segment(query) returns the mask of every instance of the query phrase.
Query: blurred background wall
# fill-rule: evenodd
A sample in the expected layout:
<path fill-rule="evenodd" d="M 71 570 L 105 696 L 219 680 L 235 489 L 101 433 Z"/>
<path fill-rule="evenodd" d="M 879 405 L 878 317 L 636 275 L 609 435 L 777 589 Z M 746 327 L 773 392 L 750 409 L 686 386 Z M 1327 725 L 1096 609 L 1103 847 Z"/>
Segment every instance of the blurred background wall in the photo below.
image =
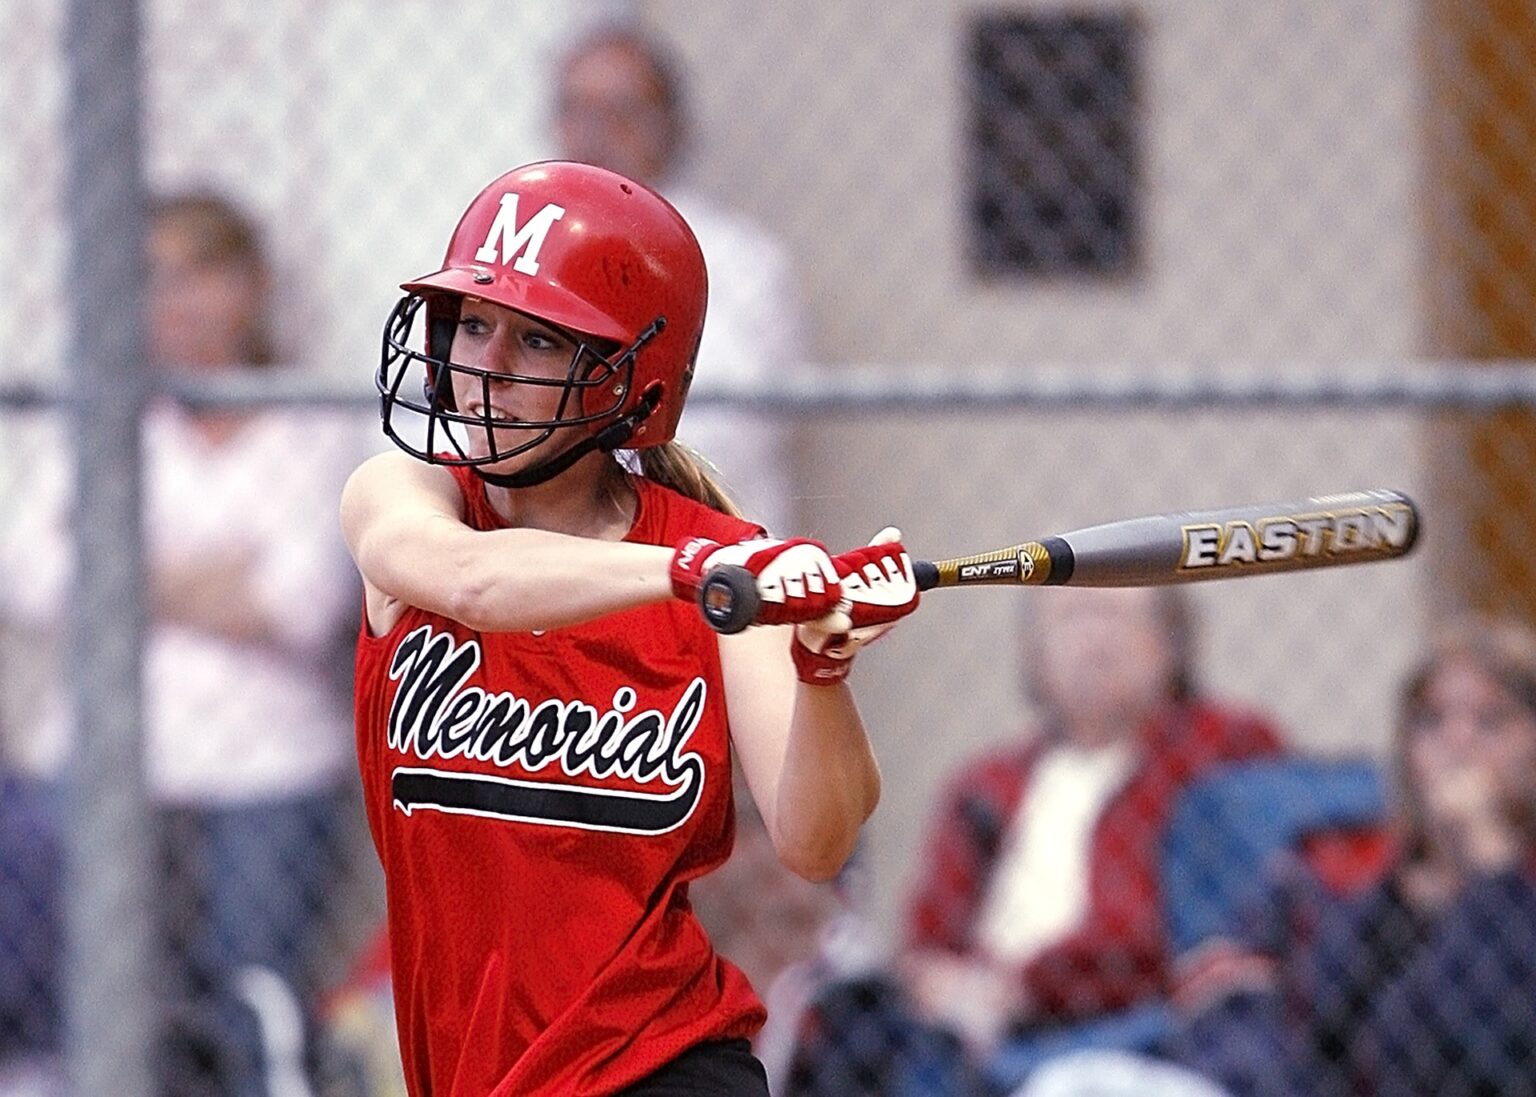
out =
<path fill-rule="evenodd" d="M 202 0 L 146 2 L 146 168 L 152 186 L 215 185 L 240 199 L 268 225 L 279 279 L 279 339 L 313 375 L 368 400 L 380 325 L 402 278 L 432 268 L 466 199 L 503 168 L 551 154 L 550 66 L 574 33 L 609 15 L 639 19 L 683 58 L 694 125 L 686 176 L 693 188 L 766 224 L 788 244 L 809 320 L 807 356 L 834 391 L 841 377 L 1023 379 L 1039 383 L 1167 386 L 1390 379 L 1418 360 L 1529 356 L 1532 232 L 1522 216 L 1479 217 L 1530 200 L 1529 100 L 1530 56 L 1493 48 L 1528 28 L 1521 6 L 1497 3 L 1475 17 L 1455 3 L 1294 0 L 1258 5 L 1206 0 L 825 3 L 332 0 L 241 5 Z M 1433 500 L 1425 551 L 1411 564 L 1199 588 L 1201 674 L 1216 692 L 1275 712 L 1297 745 L 1331 754 L 1376 753 L 1385 741 L 1390 693 L 1430 616 L 1456 602 L 1508 604 L 1527 590 L 1530 430 L 1524 418 L 1467 422 L 1400 401 L 1332 407 L 1056 410 L 816 412 L 782 418 L 793 438 L 796 530 L 846 545 L 894 521 L 919 555 L 945 555 L 1147 512 L 1387 485 Z M 1000 272 L 975 261 L 979 136 L 990 86 L 978 33 L 987 20 L 1071 17 L 1103 22 L 1119 43 L 1127 232 L 1124 258 L 1097 269 Z M 1012 733 L 1023 720 L 1015 654 L 1025 593 L 943 593 L 860 664 L 854 679 L 886 773 L 885 800 L 869 829 L 878 925 L 894 928 L 905 878 L 937 786 L 962 756 Z M 0 147 L 1 383 L 57 378 L 64 351 L 61 5 L 0 2 L 0 106 L 9 120 Z M 1096 109 L 1095 58 L 1065 57 L 1055 91 L 1079 112 Z M 0 490 L 17 490 L 28 468 L 23 428 L 0 413 Z M 1093 159 L 1095 136 L 1052 136 L 1043 171 Z M 1492 559 L 1466 548 L 1468 532 L 1505 521 L 1518 531 Z"/>

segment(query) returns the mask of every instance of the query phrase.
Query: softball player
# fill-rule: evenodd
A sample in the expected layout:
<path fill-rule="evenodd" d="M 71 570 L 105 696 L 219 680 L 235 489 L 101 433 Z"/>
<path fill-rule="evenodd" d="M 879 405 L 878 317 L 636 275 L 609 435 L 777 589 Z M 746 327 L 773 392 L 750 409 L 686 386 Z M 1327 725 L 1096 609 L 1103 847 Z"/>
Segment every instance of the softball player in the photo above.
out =
<path fill-rule="evenodd" d="M 389 320 L 378 378 L 385 430 L 405 452 L 377 455 L 354 472 L 342 499 L 343 526 L 366 588 L 356 673 L 357 743 L 372 833 L 386 873 L 397 1025 L 412 1096 L 768 1093 L 748 1043 L 765 1013 L 742 973 L 715 953 L 688 906 L 688 883 L 725 861 L 733 839 L 730 752 L 735 749 L 782 861 L 807 878 L 826 879 L 841 867 L 878 798 L 879 773 L 845 678 L 853 654 L 917 605 L 910 563 L 894 529 L 839 557 L 811 540 L 774 541 L 737 515 L 703 468 L 673 442 L 705 316 L 706 270 L 692 231 L 664 199 L 627 178 L 583 164 L 546 162 L 508 172 L 475 197 L 452 236 L 443 269 L 412 282 Z M 694 600 L 706 574 L 726 562 L 755 574 L 765 626 L 720 638 L 704 622 Z"/>

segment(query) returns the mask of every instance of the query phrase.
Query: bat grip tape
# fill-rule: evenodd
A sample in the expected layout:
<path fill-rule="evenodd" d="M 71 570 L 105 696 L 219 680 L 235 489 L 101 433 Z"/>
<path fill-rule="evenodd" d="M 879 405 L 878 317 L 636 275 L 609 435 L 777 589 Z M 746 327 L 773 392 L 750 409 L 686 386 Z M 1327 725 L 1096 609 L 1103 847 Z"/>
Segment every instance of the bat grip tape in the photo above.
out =
<path fill-rule="evenodd" d="M 1071 545 L 1062 537 L 1048 537 L 1039 541 L 969 557 L 940 561 L 913 561 L 914 581 L 919 590 L 929 590 L 940 586 L 967 585 L 972 582 L 989 585 L 1013 581 L 1025 585 L 1061 585 L 1070 582 L 1075 569 L 1075 556 Z M 973 565 L 996 565 L 972 578 L 967 577 L 961 569 Z M 1032 567 L 1021 566 L 1020 556 L 1027 554 L 1036 564 Z"/>

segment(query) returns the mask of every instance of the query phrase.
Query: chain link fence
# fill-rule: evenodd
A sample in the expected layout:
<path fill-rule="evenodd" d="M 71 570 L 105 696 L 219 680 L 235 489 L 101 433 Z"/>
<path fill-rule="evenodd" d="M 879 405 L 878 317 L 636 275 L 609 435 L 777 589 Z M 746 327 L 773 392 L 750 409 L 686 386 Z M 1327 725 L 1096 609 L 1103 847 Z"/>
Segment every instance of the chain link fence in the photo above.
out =
<path fill-rule="evenodd" d="M 917 556 L 953 556 L 1133 515 L 1390 486 L 1423 505 L 1423 542 L 1407 561 L 1187 588 L 1188 668 L 1199 689 L 1119 752 L 1066 749 L 1062 696 L 1110 692 L 1141 610 L 1060 591 L 938 591 L 853 672 L 883 774 L 882 803 L 838 882 L 811 886 L 782 870 L 744 792 L 734 859 L 692 893 L 701 919 L 770 1005 L 757 1047 L 777 1094 L 1176 1093 L 1535 1093 L 1536 734 L 1522 640 L 1484 627 L 1480 646 L 1443 632 L 1466 611 L 1536 623 L 1529 544 L 1536 525 L 1536 267 L 1531 224 L 1536 31 L 1524 4 L 1322 3 L 717 4 L 285 0 L 249 10 L 205 0 L 136 3 L 138 51 L 89 4 L 0 3 L 3 206 L 0 437 L 0 1097 L 110 1092 L 344 1097 L 400 1093 L 379 880 L 351 761 L 350 642 L 360 594 L 337 531 L 336 500 L 348 468 L 382 447 L 369 379 L 397 283 L 431 268 L 468 198 L 508 166 L 555 154 L 614 155 L 670 119 L 654 179 L 697 227 L 711 265 L 711 320 L 684 431 L 769 525 L 846 547 L 895 522 Z M 83 123 L 91 75 L 142 89 L 137 142 Z M 620 49 L 579 70 L 593 28 L 617 25 L 663 57 L 671 99 Z M 112 347 L 121 315 L 143 317 L 142 344 L 126 359 Z M 1095 648 L 1091 623 L 1109 620 L 1118 641 Z M 115 207 L 89 185 L 121 180 Z"/>

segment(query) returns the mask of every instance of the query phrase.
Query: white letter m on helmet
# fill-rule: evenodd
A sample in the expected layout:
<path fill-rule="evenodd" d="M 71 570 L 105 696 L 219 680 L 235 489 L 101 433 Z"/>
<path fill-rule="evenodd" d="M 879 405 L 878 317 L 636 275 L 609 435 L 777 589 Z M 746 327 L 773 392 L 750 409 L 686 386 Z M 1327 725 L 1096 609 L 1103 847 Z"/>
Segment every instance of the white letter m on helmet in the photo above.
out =
<path fill-rule="evenodd" d="M 509 192 L 502 195 L 499 208 L 483 244 L 476 252 L 476 261 L 504 265 L 511 261 L 514 270 L 530 276 L 537 274 L 539 268 L 537 257 L 552 224 L 563 216 L 565 208 L 552 203 L 546 205 L 529 219 L 521 228 L 517 227 L 518 194 Z"/>

